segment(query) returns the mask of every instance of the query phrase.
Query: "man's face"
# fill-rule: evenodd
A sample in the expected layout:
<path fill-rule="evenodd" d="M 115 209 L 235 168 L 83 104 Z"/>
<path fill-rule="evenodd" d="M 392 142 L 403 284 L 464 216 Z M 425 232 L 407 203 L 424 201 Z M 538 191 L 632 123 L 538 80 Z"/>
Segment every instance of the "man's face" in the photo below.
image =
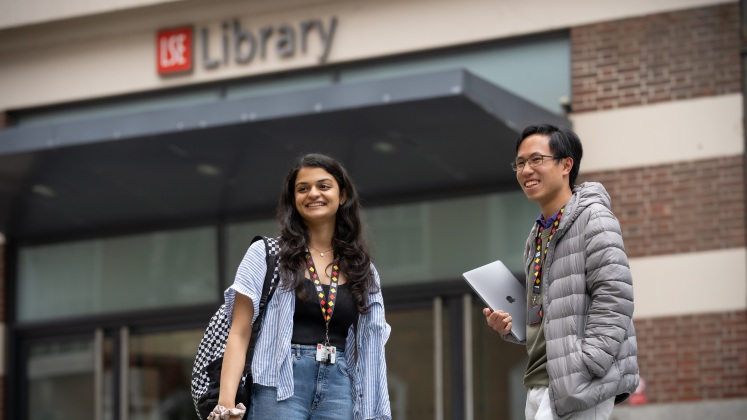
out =
<path fill-rule="evenodd" d="M 562 195 L 570 190 L 568 177 L 573 159 L 565 158 L 558 160 L 546 156 L 553 156 L 549 143 L 549 136 L 542 134 L 533 134 L 526 138 L 520 145 L 516 158 L 517 162 L 526 162 L 523 168 L 517 169 L 516 176 L 521 187 L 528 199 L 537 203 L 542 207 L 547 204 L 558 200 Z M 541 165 L 530 165 L 531 158 L 540 155 L 545 155 Z"/>

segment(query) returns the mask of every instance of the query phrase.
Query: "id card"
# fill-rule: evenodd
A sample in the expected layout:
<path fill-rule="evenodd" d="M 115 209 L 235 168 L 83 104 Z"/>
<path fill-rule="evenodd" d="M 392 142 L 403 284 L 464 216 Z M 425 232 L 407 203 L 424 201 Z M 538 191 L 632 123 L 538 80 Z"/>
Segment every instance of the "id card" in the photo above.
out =
<path fill-rule="evenodd" d="M 528 325 L 536 325 L 542 322 L 543 315 L 542 306 L 541 304 L 537 304 L 539 305 L 532 306 L 528 308 Z"/>
<path fill-rule="evenodd" d="M 329 363 L 334 365 L 336 362 L 336 346 L 326 346 L 318 342 L 316 353 L 316 361 Z"/>
<path fill-rule="evenodd" d="M 331 365 L 336 363 L 336 347 L 334 346 L 329 346 L 330 347 L 327 347 L 328 357 L 328 361 Z"/>
<path fill-rule="evenodd" d="M 325 362 L 326 362 L 328 354 L 327 351 L 327 347 L 322 344 L 317 344 L 316 357 L 316 361 Z"/>

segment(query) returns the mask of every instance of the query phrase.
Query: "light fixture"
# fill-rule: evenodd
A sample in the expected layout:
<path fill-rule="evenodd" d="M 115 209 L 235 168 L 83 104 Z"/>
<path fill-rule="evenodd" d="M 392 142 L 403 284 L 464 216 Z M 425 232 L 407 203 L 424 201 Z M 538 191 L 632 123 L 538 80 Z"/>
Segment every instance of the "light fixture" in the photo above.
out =
<path fill-rule="evenodd" d="M 52 188 L 46 185 L 41 184 L 37 184 L 32 187 L 32 192 L 37 195 L 42 197 L 51 198 L 56 196 L 56 191 Z"/>
<path fill-rule="evenodd" d="M 392 143 L 385 141 L 378 141 L 372 144 L 372 149 L 377 152 L 384 154 L 389 154 L 395 152 L 396 148 L 395 147 Z"/>
<path fill-rule="evenodd" d="M 200 164 L 196 166 L 196 171 L 201 175 L 208 177 L 216 177 L 221 176 L 222 172 L 220 168 L 214 165 L 208 164 Z"/>

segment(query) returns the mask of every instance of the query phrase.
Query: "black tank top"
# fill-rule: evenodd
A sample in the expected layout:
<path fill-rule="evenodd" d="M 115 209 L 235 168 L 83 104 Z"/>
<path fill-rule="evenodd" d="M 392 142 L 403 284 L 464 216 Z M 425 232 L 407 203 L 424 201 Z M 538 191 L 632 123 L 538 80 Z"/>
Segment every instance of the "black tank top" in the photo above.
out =
<path fill-rule="evenodd" d="M 325 324 L 314 285 L 307 279 L 304 284 L 309 299 L 303 300 L 296 296 L 292 341 L 293 344 L 312 345 L 325 342 Z M 329 334 L 330 344 L 344 352 L 349 327 L 358 320 L 358 314 L 346 284 L 338 285 L 338 292 L 334 310 L 329 328 Z M 329 285 L 322 285 L 325 297 L 329 294 Z"/>

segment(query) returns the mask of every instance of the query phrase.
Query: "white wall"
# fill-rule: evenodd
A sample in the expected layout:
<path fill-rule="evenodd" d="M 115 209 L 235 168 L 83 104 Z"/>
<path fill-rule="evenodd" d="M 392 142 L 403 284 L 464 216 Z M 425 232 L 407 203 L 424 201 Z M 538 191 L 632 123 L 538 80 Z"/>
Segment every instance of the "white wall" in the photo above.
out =
<path fill-rule="evenodd" d="M 585 145 L 581 171 L 586 172 L 623 169 L 744 154 L 743 94 L 731 94 L 687 100 L 674 101 L 644 106 L 628 107 L 605 111 L 580 113 L 571 116 L 574 128 Z"/>
<path fill-rule="evenodd" d="M 148 6 L 155 4 L 185 0 L 53 0 L 0 0 L 0 29 L 40 23 L 95 14 Z"/>
<path fill-rule="evenodd" d="M 457 3 L 450 0 L 394 0 L 364 1 L 278 0 L 271 2 L 184 0 L 171 2 L 155 0 L 110 0 L 102 2 L 77 0 L 74 7 L 50 6 L 53 0 L 10 1 L 0 0 L 6 28 L 17 23 L 32 23 L 74 16 L 88 16 L 44 24 L 0 30 L 0 110 L 8 110 L 157 89 L 169 86 L 190 84 L 314 66 L 318 64 L 314 54 L 282 60 L 270 55 L 264 63 L 256 60 L 246 66 L 232 63 L 218 70 L 205 70 L 198 66 L 192 75 L 164 79 L 157 76 L 155 69 L 155 32 L 160 29 L 186 24 L 217 29 L 223 20 L 241 18 L 242 26 L 254 28 L 285 23 L 296 25 L 304 19 L 338 17 L 339 24 L 328 62 L 337 63 L 556 30 L 592 22 L 721 3 L 725 0 L 634 0 L 623 2 L 584 0 L 561 2 L 553 0 L 467 0 Z M 115 13 L 93 14 L 91 13 L 120 10 Z"/>
<path fill-rule="evenodd" d="M 649 257 L 633 258 L 629 261 L 633 278 L 635 301 L 634 318 L 685 315 L 747 309 L 747 250 L 743 248 L 730 249 Z"/>

